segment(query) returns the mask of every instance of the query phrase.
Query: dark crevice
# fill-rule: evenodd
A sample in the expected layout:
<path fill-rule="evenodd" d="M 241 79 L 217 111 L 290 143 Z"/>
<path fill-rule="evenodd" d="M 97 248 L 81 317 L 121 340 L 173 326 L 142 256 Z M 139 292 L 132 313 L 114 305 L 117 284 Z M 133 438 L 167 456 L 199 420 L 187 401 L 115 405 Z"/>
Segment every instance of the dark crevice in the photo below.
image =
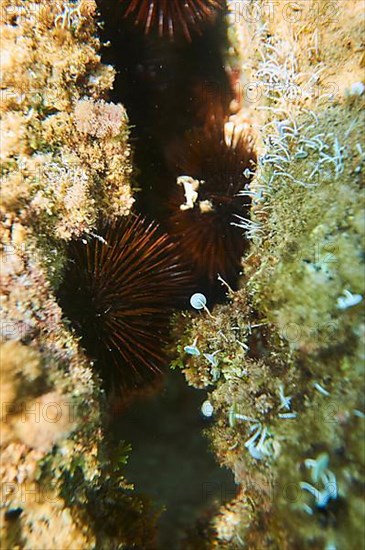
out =
<path fill-rule="evenodd" d="M 152 499 L 157 510 L 161 513 L 158 520 L 159 536 L 158 550 L 174 550 L 188 548 L 183 542 L 187 533 L 213 505 L 215 510 L 235 496 L 238 491 L 230 471 L 219 467 L 215 460 L 213 452 L 208 449 L 208 441 L 203 433 L 211 421 L 203 416 L 200 409 L 206 397 L 206 392 L 188 387 L 182 373 L 172 372 L 165 379 L 164 385 L 160 393 L 149 399 L 141 399 L 124 412 L 114 430 L 116 438 L 130 442 L 132 449 L 125 471 L 127 479 L 134 483 L 137 494 L 146 494 Z M 196 538 L 196 544 L 204 542 Z"/>

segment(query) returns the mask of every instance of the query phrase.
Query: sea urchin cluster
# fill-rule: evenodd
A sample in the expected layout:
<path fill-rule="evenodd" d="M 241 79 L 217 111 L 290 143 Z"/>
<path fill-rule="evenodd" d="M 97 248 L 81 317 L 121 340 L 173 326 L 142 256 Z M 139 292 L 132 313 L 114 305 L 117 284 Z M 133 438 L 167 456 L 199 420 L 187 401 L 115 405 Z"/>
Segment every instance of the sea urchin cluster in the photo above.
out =
<path fill-rule="evenodd" d="M 199 31 L 205 23 L 213 19 L 218 12 L 222 10 L 225 4 L 224 0 L 124 0 L 125 9 L 125 17 L 133 15 L 136 24 L 144 26 L 146 34 L 152 29 L 156 27 L 160 36 L 168 35 L 172 38 L 179 34 L 183 34 L 187 40 L 191 40 L 192 31 Z"/>
<path fill-rule="evenodd" d="M 189 292 L 189 274 L 183 269 L 175 246 L 155 223 L 148 224 L 138 216 L 130 216 L 104 226 L 97 236 L 71 242 L 69 249 L 69 259 L 59 297 L 64 313 L 70 320 L 90 358 L 96 360 L 96 365 L 107 387 L 136 386 L 143 384 L 160 372 L 165 360 L 164 349 L 167 342 L 169 316 L 176 306 L 181 305 Z"/>
<path fill-rule="evenodd" d="M 205 126 L 189 132 L 174 167 L 177 183 L 170 199 L 170 215 L 167 223 L 169 231 L 179 244 L 186 258 L 192 264 L 195 274 L 206 282 L 211 288 L 219 275 L 231 285 L 235 286 L 240 269 L 242 257 L 247 245 L 241 229 L 232 224 L 237 220 L 236 216 L 244 217 L 249 215 L 250 201 L 248 197 L 243 201 L 241 193 L 249 183 L 256 162 L 253 139 L 236 126 L 227 134 L 227 126 L 221 117 L 212 117 Z"/>

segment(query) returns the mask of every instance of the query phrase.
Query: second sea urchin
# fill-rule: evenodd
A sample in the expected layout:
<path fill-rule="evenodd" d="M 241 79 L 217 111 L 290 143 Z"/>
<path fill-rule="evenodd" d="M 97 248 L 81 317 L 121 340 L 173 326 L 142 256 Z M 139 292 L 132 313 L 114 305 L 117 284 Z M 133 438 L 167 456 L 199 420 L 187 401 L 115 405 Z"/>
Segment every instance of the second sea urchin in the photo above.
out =
<path fill-rule="evenodd" d="M 203 25 L 213 19 L 220 10 L 221 12 L 225 4 L 224 0 L 123 0 L 126 7 L 125 16 L 129 16 L 133 13 L 135 23 L 144 26 L 146 32 L 150 32 L 152 28 L 156 27 L 160 36 L 167 35 L 171 38 L 178 34 L 183 34 L 187 40 L 191 40 L 192 31 L 199 31 Z"/>
<path fill-rule="evenodd" d="M 107 387 L 139 386 L 160 373 L 165 361 L 164 348 L 167 342 L 168 324 L 170 314 L 177 306 L 182 305 L 189 291 L 189 275 L 182 266 L 175 246 L 155 223 L 148 224 L 138 216 L 120 219 L 103 227 L 96 236 L 71 242 L 69 249 L 69 259 L 59 295 L 61 306 L 79 335 L 89 357 L 94 360 Z"/>
<path fill-rule="evenodd" d="M 187 135 L 186 139 L 175 162 L 174 170 L 178 184 L 170 197 L 170 215 L 167 221 L 169 232 L 179 244 L 185 256 L 190 262 L 197 276 L 211 288 L 219 275 L 231 286 L 235 286 L 240 269 L 242 256 L 247 246 L 242 229 L 234 225 L 238 217 L 245 217 L 249 216 L 250 202 L 248 195 L 244 200 L 242 194 L 252 177 L 252 172 L 256 163 L 256 156 L 252 139 L 238 127 L 233 127 L 228 135 L 224 119 L 220 117 L 210 117 L 209 122 L 202 128 L 195 129 Z"/>

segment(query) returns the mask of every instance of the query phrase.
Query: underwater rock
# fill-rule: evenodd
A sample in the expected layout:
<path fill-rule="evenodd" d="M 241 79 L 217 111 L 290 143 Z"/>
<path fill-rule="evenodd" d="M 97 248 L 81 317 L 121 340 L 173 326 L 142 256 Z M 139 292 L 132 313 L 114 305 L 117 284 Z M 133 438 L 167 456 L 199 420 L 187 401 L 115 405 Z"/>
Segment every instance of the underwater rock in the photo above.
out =
<path fill-rule="evenodd" d="M 128 139 L 128 122 L 123 106 L 106 103 L 105 98 L 113 82 L 114 70 L 100 62 L 99 41 L 96 35 L 96 3 L 92 0 L 49 2 L 45 0 L 31 1 L 5 0 L 1 6 L 1 34 L 2 38 L 1 145 L 2 188 L 1 201 L 1 299 L 2 303 L 1 386 L 1 464 L 0 535 L 2 548 L 126 548 L 133 544 L 148 548 L 154 544 L 154 518 L 146 501 L 134 495 L 123 475 L 122 466 L 129 452 L 128 446 L 111 449 L 105 426 L 105 398 L 98 379 L 69 328 L 62 320 L 62 312 L 55 299 L 55 290 L 61 278 L 65 258 L 64 243 L 73 237 L 92 232 L 98 217 L 114 218 L 129 213 L 134 200 L 130 189 L 131 151 Z M 85 115 L 93 122 L 92 128 L 86 124 Z"/>
<path fill-rule="evenodd" d="M 251 183 L 253 233 L 249 253 L 243 258 L 244 274 L 238 292 L 228 292 L 229 303 L 195 315 L 183 325 L 176 325 L 180 354 L 174 365 L 182 368 L 190 385 L 207 388 L 215 416 L 208 433 L 221 464 L 231 468 L 242 492 L 210 521 L 210 548 L 361 548 L 364 538 L 364 387 L 363 315 L 364 279 L 363 167 L 365 158 L 361 143 L 363 94 L 347 94 L 349 83 L 362 81 L 361 11 L 359 3 L 350 0 L 336 3 L 314 2 L 279 3 L 269 11 L 264 3 L 230 2 L 231 65 L 242 68 L 239 74 L 241 110 L 231 117 L 234 123 L 251 117 L 258 129 L 258 166 Z M 189 354 L 183 350 L 193 342 L 199 353 Z M 214 354 L 215 364 L 206 360 Z"/>

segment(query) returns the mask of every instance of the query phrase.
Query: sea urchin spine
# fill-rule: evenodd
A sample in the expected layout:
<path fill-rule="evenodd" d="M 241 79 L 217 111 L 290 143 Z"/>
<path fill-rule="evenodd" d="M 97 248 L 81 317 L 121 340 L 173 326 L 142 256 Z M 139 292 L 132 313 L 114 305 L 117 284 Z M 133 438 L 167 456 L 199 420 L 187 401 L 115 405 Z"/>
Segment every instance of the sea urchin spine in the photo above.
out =
<path fill-rule="evenodd" d="M 133 216 L 128 218 L 122 218 L 104 227 L 96 237 L 73 241 L 69 248 L 69 258 L 62 286 L 59 293 L 60 302 L 66 315 L 79 335 L 89 357 L 97 361 L 96 365 L 107 386 L 139 386 L 160 372 L 165 361 L 164 348 L 167 342 L 169 314 L 189 295 L 189 276 L 182 266 L 175 246 L 165 234 L 161 233 L 157 224 L 149 224 L 139 217 Z"/>
<path fill-rule="evenodd" d="M 125 17 L 134 14 L 135 22 L 137 24 L 143 25 L 147 34 L 152 28 L 157 27 L 160 36 L 168 35 L 171 39 L 176 35 L 182 32 L 186 39 L 190 41 L 191 37 L 192 31 L 199 31 L 205 23 L 213 19 L 218 12 L 223 10 L 225 4 L 224 0 L 123 0 L 126 6 Z"/>

